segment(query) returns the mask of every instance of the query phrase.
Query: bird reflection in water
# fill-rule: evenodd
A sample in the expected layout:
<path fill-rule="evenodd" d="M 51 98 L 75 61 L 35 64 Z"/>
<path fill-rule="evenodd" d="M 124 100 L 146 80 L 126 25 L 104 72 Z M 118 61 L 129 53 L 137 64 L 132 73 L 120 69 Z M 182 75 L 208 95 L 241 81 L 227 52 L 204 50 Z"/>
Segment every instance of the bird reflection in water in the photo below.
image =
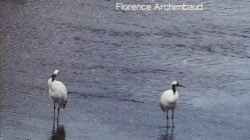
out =
<path fill-rule="evenodd" d="M 65 140 L 66 138 L 66 132 L 64 126 L 65 125 L 59 125 L 58 119 L 57 117 L 56 127 L 55 124 L 55 117 L 54 115 L 53 128 L 51 132 L 51 136 L 49 140 Z"/>
<path fill-rule="evenodd" d="M 174 127 L 172 126 L 167 126 L 167 129 L 165 134 L 161 135 L 160 140 L 174 140 L 174 135 L 173 130 L 174 132 Z"/>

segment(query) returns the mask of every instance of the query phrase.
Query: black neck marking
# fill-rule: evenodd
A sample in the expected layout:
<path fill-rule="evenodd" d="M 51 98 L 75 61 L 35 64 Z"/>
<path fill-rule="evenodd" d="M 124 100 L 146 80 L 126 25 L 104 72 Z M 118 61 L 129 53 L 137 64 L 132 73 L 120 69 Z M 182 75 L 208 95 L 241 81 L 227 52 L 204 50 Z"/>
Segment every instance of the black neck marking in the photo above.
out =
<path fill-rule="evenodd" d="M 52 74 L 51 79 L 52 77 L 52 83 L 56 77 L 56 74 Z"/>
<path fill-rule="evenodd" d="M 172 89 L 175 95 L 176 89 L 176 85 L 172 85 Z"/>

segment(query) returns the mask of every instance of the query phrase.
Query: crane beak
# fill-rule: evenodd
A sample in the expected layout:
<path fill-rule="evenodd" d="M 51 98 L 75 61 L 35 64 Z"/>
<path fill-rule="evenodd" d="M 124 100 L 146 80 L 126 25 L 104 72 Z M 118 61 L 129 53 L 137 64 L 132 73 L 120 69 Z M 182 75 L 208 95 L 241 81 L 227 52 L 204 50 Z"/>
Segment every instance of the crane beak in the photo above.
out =
<path fill-rule="evenodd" d="M 184 86 L 179 84 L 178 86 L 186 88 Z"/>

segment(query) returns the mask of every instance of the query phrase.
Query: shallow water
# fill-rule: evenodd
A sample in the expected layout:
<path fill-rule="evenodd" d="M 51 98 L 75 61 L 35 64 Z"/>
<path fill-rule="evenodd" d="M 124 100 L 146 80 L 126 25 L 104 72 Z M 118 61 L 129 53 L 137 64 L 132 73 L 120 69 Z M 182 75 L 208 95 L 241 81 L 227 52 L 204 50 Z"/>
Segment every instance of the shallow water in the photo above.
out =
<path fill-rule="evenodd" d="M 58 0 L 52 1 L 9 0 L 11 1 L 2 0 L 1 9 L 3 32 L 3 61 L 2 72 L 3 90 L 1 94 L 0 121 L 0 139 L 52 139 L 58 136 L 68 139 L 202 139 L 249 139 L 250 105 L 250 96 L 248 88 L 250 84 L 250 51 L 249 42 L 250 35 L 249 0 L 220 2 L 212 0 L 202 1 L 206 10 L 198 12 L 162 11 L 157 12 L 151 11 L 115 11 L 115 1 L 64 1 Z M 69 101 L 65 110 L 61 110 L 59 125 L 55 123 L 53 129 L 53 104 L 48 95 L 47 80 L 55 68 L 60 70 L 59 80 L 66 84 L 69 92 Z M 161 112 L 158 102 L 161 93 L 168 88 L 173 80 L 177 80 L 187 88 L 179 88 L 180 100 L 175 112 L 174 127 L 167 127 L 165 114 Z M 140 0 L 136 2 L 152 3 L 153 2 Z"/>

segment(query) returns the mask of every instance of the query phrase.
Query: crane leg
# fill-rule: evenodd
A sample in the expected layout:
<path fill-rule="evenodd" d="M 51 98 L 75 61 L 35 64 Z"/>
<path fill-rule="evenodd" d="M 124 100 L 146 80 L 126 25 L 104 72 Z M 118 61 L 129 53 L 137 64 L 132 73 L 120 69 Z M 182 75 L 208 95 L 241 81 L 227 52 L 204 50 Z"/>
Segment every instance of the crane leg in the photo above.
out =
<path fill-rule="evenodd" d="M 60 106 L 58 106 L 58 115 L 59 117 L 60 107 Z"/>
<path fill-rule="evenodd" d="M 174 109 L 172 109 L 172 119 L 174 119 Z"/>
<path fill-rule="evenodd" d="M 60 109 L 60 104 L 58 107 L 58 112 L 57 121 L 58 123 Z"/>
<path fill-rule="evenodd" d="M 172 109 L 172 126 L 174 129 L 174 109 Z"/>
<path fill-rule="evenodd" d="M 55 100 L 54 102 L 54 120 L 55 118 L 55 108 L 56 110 Z"/>
<path fill-rule="evenodd" d="M 174 129 L 174 119 L 172 119 L 172 126 Z"/>
<path fill-rule="evenodd" d="M 166 115 L 167 121 L 169 119 L 168 116 L 168 110 L 166 110 Z"/>

